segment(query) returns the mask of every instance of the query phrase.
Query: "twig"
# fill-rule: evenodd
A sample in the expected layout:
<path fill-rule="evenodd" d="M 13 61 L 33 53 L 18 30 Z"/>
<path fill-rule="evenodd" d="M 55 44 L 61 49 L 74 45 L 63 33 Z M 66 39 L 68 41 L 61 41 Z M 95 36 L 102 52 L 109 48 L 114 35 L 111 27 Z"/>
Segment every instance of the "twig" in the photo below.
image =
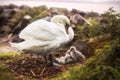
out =
<path fill-rule="evenodd" d="M 46 67 L 44 67 L 40 74 L 40 76 L 43 74 L 46 69 Z"/>
<path fill-rule="evenodd" d="M 25 62 L 25 60 L 23 60 L 21 64 L 24 64 Z"/>
<path fill-rule="evenodd" d="M 32 70 L 31 68 L 30 71 L 34 77 L 35 75 L 36 77 L 36 75 Z"/>

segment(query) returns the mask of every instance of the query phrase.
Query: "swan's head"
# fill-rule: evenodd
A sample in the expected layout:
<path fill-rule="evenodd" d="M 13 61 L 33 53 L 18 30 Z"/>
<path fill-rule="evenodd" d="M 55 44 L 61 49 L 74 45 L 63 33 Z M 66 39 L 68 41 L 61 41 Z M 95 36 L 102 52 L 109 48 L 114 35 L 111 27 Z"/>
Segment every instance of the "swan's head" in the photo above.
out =
<path fill-rule="evenodd" d="M 63 26 L 65 26 L 65 28 L 68 35 L 68 29 L 70 26 L 70 21 L 66 16 L 62 15 L 57 15 L 55 16 L 52 18 L 51 17 L 51 22 L 53 22 L 59 24 Z"/>
<path fill-rule="evenodd" d="M 71 41 L 72 40 L 74 36 L 74 32 L 72 28 L 70 26 L 70 21 L 66 16 L 62 15 L 58 15 L 54 16 L 52 19 L 51 17 L 51 22 L 61 25 L 65 30 L 67 34 L 69 37 L 69 41 Z"/>
<path fill-rule="evenodd" d="M 65 26 L 66 24 L 69 25 L 70 25 L 70 21 L 66 16 L 62 15 L 57 15 L 51 18 L 51 22 L 62 24 Z"/>

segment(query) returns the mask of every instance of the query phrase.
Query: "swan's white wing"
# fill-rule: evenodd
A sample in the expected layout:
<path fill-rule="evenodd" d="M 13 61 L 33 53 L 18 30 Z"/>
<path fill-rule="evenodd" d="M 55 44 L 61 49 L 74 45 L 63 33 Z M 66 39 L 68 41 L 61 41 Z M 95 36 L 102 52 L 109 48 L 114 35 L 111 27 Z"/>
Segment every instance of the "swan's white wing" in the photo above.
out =
<path fill-rule="evenodd" d="M 33 38 L 31 39 L 36 39 L 44 41 L 50 41 L 56 39 L 57 37 L 61 37 L 64 33 L 65 36 L 65 32 L 64 29 L 60 26 L 59 26 L 56 24 L 43 20 L 38 20 L 34 22 L 29 25 L 20 33 L 19 37 L 24 39 L 28 39 Z"/>
<path fill-rule="evenodd" d="M 40 54 L 42 53 L 39 52 L 45 52 L 45 53 L 42 54 L 47 54 L 46 52 L 50 52 L 48 51 L 54 50 L 59 47 L 60 47 L 60 44 L 56 42 L 58 41 L 43 41 L 32 39 L 29 40 L 23 41 L 24 42 L 16 43 L 10 42 L 10 45 L 15 48 L 19 49 L 21 51 L 25 51 L 36 52 Z"/>
<path fill-rule="evenodd" d="M 45 41 L 34 40 L 30 39 L 32 40 L 28 40 L 18 43 L 11 43 L 13 42 L 10 43 L 12 47 L 18 48 L 20 50 L 28 50 L 35 51 L 39 52 L 43 50 L 43 52 L 45 48 L 48 47 L 50 47 L 48 46 L 52 43 L 47 41 L 43 42 Z"/>

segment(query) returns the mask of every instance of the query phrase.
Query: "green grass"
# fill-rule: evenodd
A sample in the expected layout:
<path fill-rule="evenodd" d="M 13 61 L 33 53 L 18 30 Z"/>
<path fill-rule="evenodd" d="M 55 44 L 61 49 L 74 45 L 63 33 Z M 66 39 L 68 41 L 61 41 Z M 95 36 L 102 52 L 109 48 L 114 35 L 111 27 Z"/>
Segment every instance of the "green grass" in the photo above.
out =
<path fill-rule="evenodd" d="M 19 54 L 16 53 L 14 52 L 3 52 L 5 53 L 1 52 L 0 53 L 0 60 L 1 58 L 12 57 L 14 57 Z"/>
<path fill-rule="evenodd" d="M 2 65 L 1 63 L 0 68 L 0 80 L 14 80 L 13 77 L 14 76 L 7 71 L 5 71 L 5 65 Z"/>
<path fill-rule="evenodd" d="M 7 66 L 6 66 L 5 62 L 13 61 L 11 60 L 13 59 L 19 54 L 17 54 L 14 52 L 0 52 L 0 80 L 15 80 L 15 78 L 13 74 L 12 74 L 7 70 L 6 69 Z"/>

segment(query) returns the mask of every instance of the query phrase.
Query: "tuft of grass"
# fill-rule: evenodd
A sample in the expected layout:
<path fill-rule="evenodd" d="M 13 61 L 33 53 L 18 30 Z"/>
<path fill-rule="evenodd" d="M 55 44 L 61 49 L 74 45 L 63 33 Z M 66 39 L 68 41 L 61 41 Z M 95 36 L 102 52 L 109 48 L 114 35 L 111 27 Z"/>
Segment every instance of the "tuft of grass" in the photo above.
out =
<path fill-rule="evenodd" d="M 9 52 L 3 53 L 5 52 L 0 52 L 0 59 L 4 58 L 8 57 L 6 58 L 10 57 L 14 57 L 19 54 L 16 53 L 14 52 Z"/>
<path fill-rule="evenodd" d="M 5 65 L 1 64 L 0 67 L 0 80 L 14 80 L 13 75 L 9 73 L 9 72 L 5 70 Z"/>

